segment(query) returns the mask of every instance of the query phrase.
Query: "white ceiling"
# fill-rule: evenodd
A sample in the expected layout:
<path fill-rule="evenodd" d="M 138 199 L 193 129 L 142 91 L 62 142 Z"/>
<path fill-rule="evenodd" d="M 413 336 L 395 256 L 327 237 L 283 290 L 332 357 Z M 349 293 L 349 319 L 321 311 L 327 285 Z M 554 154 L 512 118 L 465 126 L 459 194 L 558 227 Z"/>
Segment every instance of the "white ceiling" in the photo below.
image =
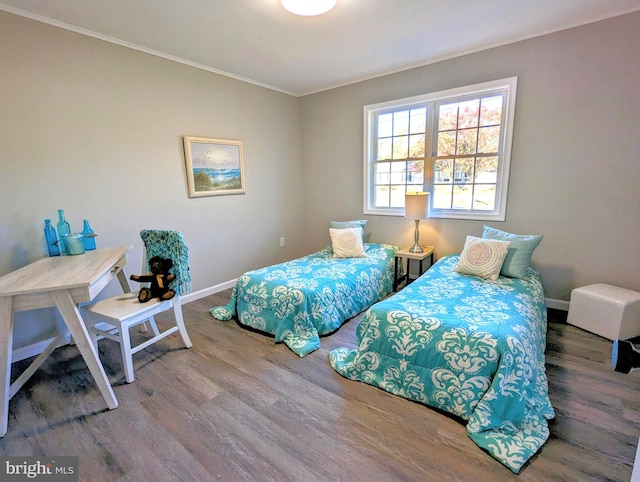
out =
<path fill-rule="evenodd" d="M 319 17 L 299 17 L 285 11 L 277 0 L 1 0 L 0 9 L 239 79 L 295 95 L 304 95 L 401 70 L 639 10 L 640 0 L 340 0 L 335 9 Z"/>

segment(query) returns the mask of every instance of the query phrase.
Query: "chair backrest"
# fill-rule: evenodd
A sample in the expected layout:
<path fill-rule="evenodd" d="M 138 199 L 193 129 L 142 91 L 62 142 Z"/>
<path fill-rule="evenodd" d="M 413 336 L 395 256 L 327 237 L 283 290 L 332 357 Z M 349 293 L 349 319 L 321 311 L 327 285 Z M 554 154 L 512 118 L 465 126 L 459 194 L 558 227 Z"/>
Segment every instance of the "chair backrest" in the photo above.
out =
<path fill-rule="evenodd" d="M 180 296 L 192 291 L 188 252 L 188 248 L 182 234 L 178 231 L 162 230 L 142 230 L 140 234 L 145 246 L 146 256 L 145 254 L 147 268 L 150 259 L 155 256 L 159 256 L 163 258 L 169 258 L 173 261 L 174 265 L 171 271 L 177 278 L 169 285 Z"/>

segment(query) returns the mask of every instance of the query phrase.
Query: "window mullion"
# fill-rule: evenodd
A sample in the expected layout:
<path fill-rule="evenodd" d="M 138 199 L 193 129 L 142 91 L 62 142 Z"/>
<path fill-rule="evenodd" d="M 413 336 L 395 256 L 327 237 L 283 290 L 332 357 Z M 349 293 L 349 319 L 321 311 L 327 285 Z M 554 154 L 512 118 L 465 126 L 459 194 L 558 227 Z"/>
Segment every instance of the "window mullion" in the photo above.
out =
<path fill-rule="evenodd" d="M 423 174 L 424 178 L 423 187 L 424 191 L 430 192 L 433 188 L 433 182 L 435 155 L 435 149 L 437 144 L 435 136 L 435 114 L 436 110 L 433 102 L 426 103 L 427 113 L 425 132 L 425 158 L 423 164 Z M 431 204 L 433 196 L 432 194 L 429 198 L 429 203 Z"/>

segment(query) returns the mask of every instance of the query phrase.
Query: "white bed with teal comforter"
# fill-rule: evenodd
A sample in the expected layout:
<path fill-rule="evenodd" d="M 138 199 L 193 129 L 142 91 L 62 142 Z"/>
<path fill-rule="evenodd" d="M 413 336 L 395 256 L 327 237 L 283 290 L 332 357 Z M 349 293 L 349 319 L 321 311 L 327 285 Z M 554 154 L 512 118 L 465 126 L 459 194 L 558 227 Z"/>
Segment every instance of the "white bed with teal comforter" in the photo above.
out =
<path fill-rule="evenodd" d="M 522 279 L 501 276 L 493 282 L 453 271 L 460 256 L 452 255 L 441 259 L 422 276 L 400 292 L 372 306 L 363 316 L 358 328 L 358 349 L 337 348 L 330 353 L 330 364 L 342 376 L 379 387 L 393 394 L 449 412 L 465 421 L 468 435 L 479 446 L 516 473 L 537 452 L 550 435 L 547 420 L 555 416 L 549 399 L 545 363 L 547 316 L 542 285 L 538 273 L 531 267 Z"/>
<path fill-rule="evenodd" d="M 344 323 L 390 293 L 393 287 L 395 254 L 397 247 L 385 244 L 365 243 L 364 248 L 367 257 L 335 258 L 331 247 L 301 258 L 245 273 L 237 281 L 228 305 L 212 308 L 211 313 L 214 318 L 225 321 L 235 318 L 243 325 L 275 336 L 275 342 L 283 342 L 295 353 L 302 357 L 320 347 L 320 336 L 334 332 Z"/>

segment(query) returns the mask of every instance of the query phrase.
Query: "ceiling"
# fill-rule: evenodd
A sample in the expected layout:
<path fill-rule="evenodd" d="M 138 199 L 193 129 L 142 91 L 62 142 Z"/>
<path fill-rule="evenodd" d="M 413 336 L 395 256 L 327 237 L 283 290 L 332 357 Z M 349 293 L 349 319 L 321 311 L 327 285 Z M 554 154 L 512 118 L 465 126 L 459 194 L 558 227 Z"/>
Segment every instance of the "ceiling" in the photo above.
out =
<path fill-rule="evenodd" d="M 640 0 L 340 0 L 332 11 L 317 17 L 299 17 L 285 11 L 277 0 L 1 0 L 0 9 L 84 34 L 297 96 L 308 94 L 402 70 L 639 10 Z"/>

